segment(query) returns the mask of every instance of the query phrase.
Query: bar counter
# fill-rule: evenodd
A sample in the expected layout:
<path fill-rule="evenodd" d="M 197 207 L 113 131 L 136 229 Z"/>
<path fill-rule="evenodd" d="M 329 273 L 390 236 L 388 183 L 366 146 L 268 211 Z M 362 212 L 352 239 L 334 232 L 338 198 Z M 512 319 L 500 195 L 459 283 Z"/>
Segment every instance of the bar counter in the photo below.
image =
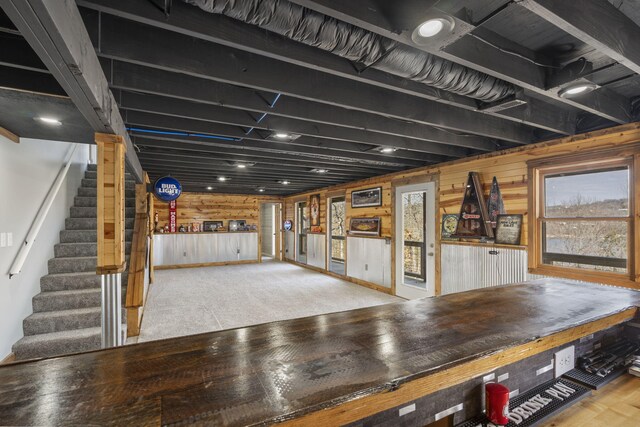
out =
<path fill-rule="evenodd" d="M 347 424 L 457 384 L 508 363 L 514 362 L 632 319 L 640 303 L 640 291 L 548 279 L 533 282 L 483 289 L 428 299 L 418 300 L 141 344 L 0 367 L 0 425 L 114 424 L 119 425 L 181 425 L 198 422 L 216 425 L 265 425 L 282 422 L 286 425 L 336 425 Z"/>

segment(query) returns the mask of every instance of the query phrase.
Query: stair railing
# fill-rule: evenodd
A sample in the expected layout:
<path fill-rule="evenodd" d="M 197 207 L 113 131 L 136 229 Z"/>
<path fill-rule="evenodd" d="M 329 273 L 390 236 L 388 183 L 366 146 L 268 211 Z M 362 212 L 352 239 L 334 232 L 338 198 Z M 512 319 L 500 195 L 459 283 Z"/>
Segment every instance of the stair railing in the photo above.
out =
<path fill-rule="evenodd" d="M 64 164 L 55 179 L 40 207 L 32 224 L 25 238 L 9 271 L 9 278 L 12 278 L 20 273 L 29 253 L 32 248 L 42 226 L 57 195 L 66 177 L 68 171 L 72 163 L 78 144 L 73 143 L 68 152 L 65 159 Z"/>
<path fill-rule="evenodd" d="M 140 325 L 148 288 L 150 281 L 151 258 L 150 245 L 151 234 L 150 221 L 150 204 L 147 199 L 146 184 L 138 184 L 136 187 L 136 215 L 135 215 L 133 236 L 131 246 L 125 303 L 125 307 L 127 311 L 127 336 L 135 336 L 139 335 Z"/>

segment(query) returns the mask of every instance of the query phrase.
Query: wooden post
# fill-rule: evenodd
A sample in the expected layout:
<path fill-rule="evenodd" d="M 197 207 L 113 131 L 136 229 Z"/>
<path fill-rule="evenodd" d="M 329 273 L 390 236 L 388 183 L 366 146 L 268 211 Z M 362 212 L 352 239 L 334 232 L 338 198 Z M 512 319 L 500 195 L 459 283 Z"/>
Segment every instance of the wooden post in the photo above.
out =
<path fill-rule="evenodd" d="M 125 197 L 125 189 L 124 176 L 126 147 L 122 136 L 108 134 L 96 133 L 95 137 L 98 158 L 97 173 L 97 274 L 101 276 L 102 288 L 102 347 L 111 347 L 123 344 L 122 321 L 121 274 L 126 269 L 125 254 L 125 224 L 124 219 Z"/>

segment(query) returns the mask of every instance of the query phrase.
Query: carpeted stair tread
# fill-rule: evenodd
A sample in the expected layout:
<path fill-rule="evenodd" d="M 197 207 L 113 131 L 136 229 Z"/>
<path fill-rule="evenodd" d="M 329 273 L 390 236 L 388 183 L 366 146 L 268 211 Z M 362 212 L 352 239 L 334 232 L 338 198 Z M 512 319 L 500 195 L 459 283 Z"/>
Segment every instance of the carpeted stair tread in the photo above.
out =
<path fill-rule="evenodd" d="M 95 272 L 60 273 L 49 274 L 42 277 L 40 281 L 41 285 L 41 290 L 44 292 L 52 292 L 66 290 L 76 290 L 94 288 L 100 288 L 101 285 L 100 278 Z"/>
<path fill-rule="evenodd" d="M 96 197 L 91 197 L 75 196 L 74 201 L 74 207 L 80 208 L 81 207 L 91 207 L 95 209 L 97 205 L 97 201 Z M 135 208 L 135 197 L 125 197 L 125 208 Z"/>
<path fill-rule="evenodd" d="M 84 256 L 82 257 L 66 257 L 49 259 L 48 264 L 48 269 L 49 273 L 60 273 L 83 272 L 87 272 L 91 271 L 95 272 L 97 264 L 97 256 Z"/>
<path fill-rule="evenodd" d="M 97 242 L 97 229 L 91 230 L 64 230 L 60 231 L 60 243 L 77 243 L 75 242 L 84 243 Z M 134 230 L 130 229 L 125 231 L 125 240 L 129 243 L 132 239 Z"/>
<path fill-rule="evenodd" d="M 18 360 L 22 360 L 34 358 L 50 357 L 58 355 L 74 353 L 98 349 L 101 347 L 101 327 L 92 327 L 90 328 L 85 328 L 34 335 L 24 337 L 13 346 L 13 352 Z"/>
<path fill-rule="evenodd" d="M 91 179 L 83 178 L 81 181 L 81 185 L 82 187 L 91 188 L 96 188 L 97 186 L 97 179 Z M 135 190 L 135 181 L 131 180 L 125 180 L 125 189 L 130 190 Z"/>
<path fill-rule="evenodd" d="M 83 218 L 67 218 L 65 221 L 65 230 L 80 230 L 97 229 L 97 217 L 89 218 L 85 217 Z M 125 229 L 133 229 L 135 219 L 132 215 L 131 217 L 125 217 Z"/>
<path fill-rule="evenodd" d="M 41 312 L 34 313 L 25 319 L 23 323 L 24 335 L 28 336 L 47 333 L 101 326 L 101 307 L 89 307 L 85 308 L 64 310 Z"/>
<path fill-rule="evenodd" d="M 97 216 L 97 211 L 96 206 L 75 206 L 70 209 L 70 219 L 81 218 L 91 218 L 95 219 Z M 125 218 L 131 218 L 135 217 L 135 206 L 131 207 L 125 207 Z"/>
<path fill-rule="evenodd" d="M 54 254 L 55 258 L 78 257 L 93 257 L 97 256 L 97 242 L 77 242 L 75 243 L 59 243 L 54 246 Z M 125 244 L 125 250 L 126 254 L 129 254 L 131 246 L 130 241 Z"/>
<path fill-rule="evenodd" d="M 78 190 L 77 196 L 84 197 L 97 197 L 97 188 L 95 187 L 79 187 Z M 128 187 L 125 191 L 125 198 L 135 197 L 135 189 L 128 189 Z"/>
<path fill-rule="evenodd" d="M 43 292 L 33 297 L 33 312 L 39 312 L 74 309 L 80 308 L 97 307 L 101 306 L 101 288 L 89 288 L 91 289 L 68 290 L 49 292 Z"/>

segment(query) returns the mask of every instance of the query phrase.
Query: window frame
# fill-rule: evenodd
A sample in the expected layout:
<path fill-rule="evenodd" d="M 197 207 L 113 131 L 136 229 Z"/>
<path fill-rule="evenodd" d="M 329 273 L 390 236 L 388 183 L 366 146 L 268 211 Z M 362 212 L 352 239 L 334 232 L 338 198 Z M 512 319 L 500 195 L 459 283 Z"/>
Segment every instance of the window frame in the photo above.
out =
<path fill-rule="evenodd" d="M 533 274 L 566 278 L 626 286 L 634 284 L 638 279 L 636 275 L 639 251 L 638 244 L 639 239 L 635 237 L 635 230 L 638 230 L 638 213 L 636 200 L 638 195 L 639 186 L 634 171 L 639 164 L 639 156 L 625 152 L 611 152 L 607 151 L 580 155 L 565 156 L 558 158 L 529 161 L 529 221 L 528 228 L 529 234 L 528 244 L 529 272 Z M 625 273 L 601 271 L 585 268 L 560 266 L 543 263 L 543 223 L 557 221 L 571 222 L 586 221 L 602 221 L 627 222 L 627 256 L 626 269 Z M 615 217 L 544 218 L 545 204 L 545 177 L 562 173 L 576 173 L 612 169 L 618 167 L 624 167 L 629 169 L 629 211 L 627 216 Z"/>

